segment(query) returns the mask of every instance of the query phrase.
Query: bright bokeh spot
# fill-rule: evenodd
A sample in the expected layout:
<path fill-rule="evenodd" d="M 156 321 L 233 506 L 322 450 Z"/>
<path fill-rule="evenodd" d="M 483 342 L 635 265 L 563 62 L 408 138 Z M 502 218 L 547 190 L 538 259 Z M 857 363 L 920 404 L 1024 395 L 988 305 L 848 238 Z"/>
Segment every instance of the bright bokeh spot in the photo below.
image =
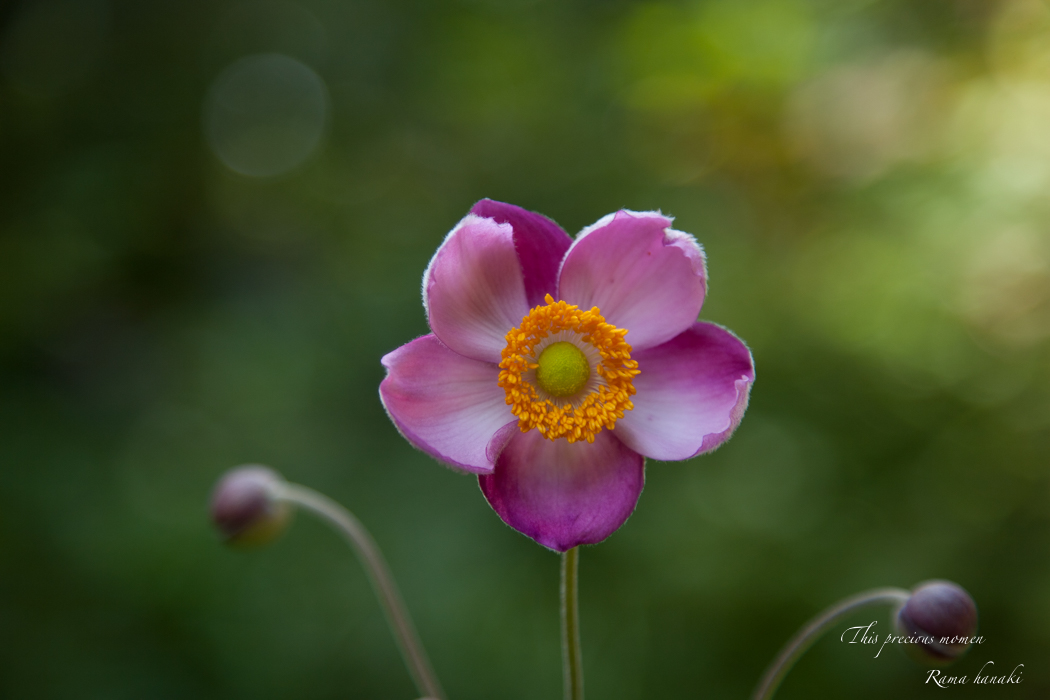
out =
<path fill-rule="evenodd" d="M 324 132 L 328 106 L 327 92 L 324 82 L 311 68 L 296 60 L 280 54 L 262 54 L 244 58 L 230 66 L 217 77 L 210 90 L 204 111 L 204 125 L 209 144 L 223 163 L 233 171 L 249 176 L 266 177 L 281 175 L 303 163 L 317 148 Z"/>

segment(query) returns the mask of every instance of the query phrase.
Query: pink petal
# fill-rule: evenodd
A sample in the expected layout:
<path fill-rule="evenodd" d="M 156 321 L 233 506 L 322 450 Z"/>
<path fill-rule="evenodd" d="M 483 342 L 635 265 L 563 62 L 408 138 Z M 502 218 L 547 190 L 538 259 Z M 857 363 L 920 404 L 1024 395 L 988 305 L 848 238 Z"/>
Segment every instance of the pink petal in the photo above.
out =
<path fill-rule="evenodd" d="M 564 439 L 549 441 L 534 429 L 526 433 L 519 433 L 511 439 L 497 461 L 494 473 L 478 477 L 481 489 L 496 513 L 510 526 L 548 548 L 563 552 L 581 544 L 597 543 L 609 536 L 625 522 L 634 509 L 644 484 L 644 458 L 623 445 L 609 430 L 599 433 L 594 443 L 580 442 L 570 444 Z"/>
<path fill-rule="evenodd" d="M 697 322 L 671 341 L 632 355 L 639 363 L 640 374 L 633 379 L 637 392 L 633 399 L 634 408 L 617 421 L 614 434 L 628 446 L 646 456 L 662 460 L 681 460 L 712 450 L 728 439 L 742 419 L 755 375 L 752 357 L 747 346 L 729 331 L 711 323 Z"/>
<path fill-rule="evenodd" d="M 572 242 L 571 237 L 556 223 L 541 215 L 516 206 L 483 198 L 472 207 L 471 214 L 492 219 L 499 223 L 509 223 L 513 228 L 514 245 L 522 268 L 527 302 L 530 307 L 543 305 L 545 294 L 556 295 L 558 271 L 561 261 Z"/>
<path fill-rule="evenodd" d="M 499 369 L 496 365 L 467 358 L 452 351 L 431 334 L 416 339 L 383 357 L 381 362 L 387 369 L 387 377 L 380 383 L 380 398 L 391 419 L 405 438 L 416 447 L 448 465 L 470 472 L 482 474 L 492 472 L 497 455 L 517 429 L 517 421 L 505 402 L 505 392 L 497 383 Z"/>
<path fill-rule="evenodd" d="M 498 364 L 501 350 L 506 346 L 505 334 L 512 328 L 517 326 L 528 312 L 522 269 L 515 251 L 512 226 L 468 214 L 448 235 L 431 260 L 423 279 L 423 296 L 431 329 L 444 344 L 461 355 Z"/>
<path fill-rule="evenodd" d="M 566 255 L 560 271 L 559 297 L 586 310 L 596 305 L 608 322 L 629 331 L 626 339 L 635 350 L 653 347 L 669 340 L 688 328 L 697 318 L 706 292 L 706 274 L 704 254 L 698 243 L 690 235 L 670 229 L 672 220 L 656 212 L 637 213 L 623 210 L 600 220 L 580 233 Z"/>

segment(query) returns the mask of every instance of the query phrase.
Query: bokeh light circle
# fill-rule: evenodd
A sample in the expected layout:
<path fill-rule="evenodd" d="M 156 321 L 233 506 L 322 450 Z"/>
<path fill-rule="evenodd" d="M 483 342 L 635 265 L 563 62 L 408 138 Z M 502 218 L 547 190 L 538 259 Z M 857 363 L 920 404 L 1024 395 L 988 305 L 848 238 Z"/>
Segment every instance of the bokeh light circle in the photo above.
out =
<path fill-rule="evenodd" d="M 285 55 L 272 53 L 247 56 L 230 65 L 213 82 L 205 103 L 203 119 L 206 137 L 217 157 L 231 170 L 247 176 L 268 177 L 284 174 L 304 162 L 318 146 L 324 131 L 328 108 L 327 90 L 323 80 L 310 67 Z"/>

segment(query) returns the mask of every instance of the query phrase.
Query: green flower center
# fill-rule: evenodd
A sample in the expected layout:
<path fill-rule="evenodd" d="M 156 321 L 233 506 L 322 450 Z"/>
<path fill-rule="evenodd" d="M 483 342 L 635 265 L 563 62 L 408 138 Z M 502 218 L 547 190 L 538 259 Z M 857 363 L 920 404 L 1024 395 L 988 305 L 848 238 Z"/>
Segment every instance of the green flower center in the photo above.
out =
<path fill-rule="evenodd" d="M 567 397 L 578 393 L 587 383 L 590 377 L 591 370 L 585 354 L 572 343 L 563 341 L 550 344 L 540 355 L 537 361 L 536 380 L 547 393 L 555 397 Z"/>

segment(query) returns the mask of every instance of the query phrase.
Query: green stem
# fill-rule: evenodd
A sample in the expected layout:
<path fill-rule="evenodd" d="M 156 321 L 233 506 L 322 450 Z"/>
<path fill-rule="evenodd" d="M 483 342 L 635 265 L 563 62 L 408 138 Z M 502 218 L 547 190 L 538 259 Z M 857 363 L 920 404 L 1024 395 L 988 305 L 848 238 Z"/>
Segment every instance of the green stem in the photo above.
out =
<path fill-rule="evenodd" d="M 397 642 L 409 672 L 421 695 L 437 700 L 445 700 L 445 695 L 431 665 L 390 571 L 376 543 L 363 525 L 344 507 L 320 493 L 300 485 L 285 483 L 280 486 L 275 495 L 280 500 L 297 505 L 319 516 L 345 537 L 365 568 Z"/>
<path fill-rule="evenodd" d="M 562 554 L 561 567 L 561 584 L 560 588 L 561 606 L 564 700 L 583 700 L 583 674 L 579 622 L 578 589 L 578 572 L 579 552 L 578 548 L 573 548 Z"/>
<path fill-rule="evenodd" d="M 904 604 L 911 595 L 909 591 L 896 588 L 881 588 L 864 592 L 843 600 L 822 612 L 808 623 L 787 643 L 767 670 L 752 696 L 753 700 L 770 700 L 781 682 L 797 660 L 818 640 L 821 635 L 847 615 L 863 608 L 879 605 L 889 605 L 898 608 Z"/>

